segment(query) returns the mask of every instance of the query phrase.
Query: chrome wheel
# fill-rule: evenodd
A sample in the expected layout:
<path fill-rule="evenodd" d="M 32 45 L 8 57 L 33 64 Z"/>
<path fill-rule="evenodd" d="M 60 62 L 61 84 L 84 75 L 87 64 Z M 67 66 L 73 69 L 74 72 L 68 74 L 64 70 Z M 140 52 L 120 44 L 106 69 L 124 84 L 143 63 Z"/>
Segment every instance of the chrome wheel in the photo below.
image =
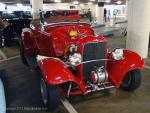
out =
<path fill-rule="evenodd" d="M 48 100 L 48 96 L 47 87 L 45 82 L 42 78 L 40 82 L 41 88 L 41 93 L 42 99 L 45 105 L 47 104 Z"/>

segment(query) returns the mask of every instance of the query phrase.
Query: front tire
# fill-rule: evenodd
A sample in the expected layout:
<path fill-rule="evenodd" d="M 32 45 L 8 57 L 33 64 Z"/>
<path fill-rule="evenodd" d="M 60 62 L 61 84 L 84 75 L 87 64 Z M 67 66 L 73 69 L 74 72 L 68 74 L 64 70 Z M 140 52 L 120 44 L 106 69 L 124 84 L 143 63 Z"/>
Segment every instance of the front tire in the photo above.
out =
<path fill-rule="evenodd" d="M 141 82 L 141 74 L 140 70 L 132 70 L 128 72 L 125 77 L 121 84 L 121 89 L 131 92 L 135 90 L 140 86 Z"/>
<path fill-rule="evenodd" d="M 47 85 L 43 79 L 42 77 L 40 81 L 41 89 L 41 94 L 44 105 L 48 108 L 48 110 L 52 111 L 50 110 L 54 110 L 59 106 L 60 102 L 60 94 L 56 87 L 57 86 Z"/>

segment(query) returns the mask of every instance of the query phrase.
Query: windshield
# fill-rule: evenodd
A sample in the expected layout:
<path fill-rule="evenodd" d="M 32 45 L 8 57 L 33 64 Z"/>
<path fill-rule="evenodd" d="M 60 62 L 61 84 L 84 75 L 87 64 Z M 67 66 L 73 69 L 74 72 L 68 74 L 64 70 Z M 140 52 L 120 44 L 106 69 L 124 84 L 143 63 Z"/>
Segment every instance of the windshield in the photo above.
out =
<path fill-rule="evenodd" d="M 47 24 L 53 23 L 68 22 L 78 22 L 80 17 L 79 14 L 78 10 L 54 10 L 52 11 L 47 11 L 44 15 L 44 22 Z M 35 19 L 37 20 L 34 20 L 31 22 L 33 25 L 38 26 L 40 23 L 40 19 Z"/>

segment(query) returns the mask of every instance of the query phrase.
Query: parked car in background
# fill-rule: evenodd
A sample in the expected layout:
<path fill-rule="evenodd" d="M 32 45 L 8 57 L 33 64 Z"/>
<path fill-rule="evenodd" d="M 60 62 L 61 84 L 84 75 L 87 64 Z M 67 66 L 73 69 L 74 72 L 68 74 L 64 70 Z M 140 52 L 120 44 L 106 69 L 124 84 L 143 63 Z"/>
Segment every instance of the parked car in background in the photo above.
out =
<path fill-rule="evenodd" d="M 15 14 L 11 13 L 9 13 L 3 12 L 2 15 L 2 19 L 5 20 L 10 19 L 17 18 Z"/>
<path fill-rule="evenodd" d="M 16 17 L 21 18 L 32 18 L 31 12 L 29 11 L 15 11 L 12 13 L 16 15 Z"/>
<path fill-rule="evenodd" d="M 78 10 L 54 10 L 50 11 L 46 11 L 46 13 L 44 15 L 45 18 L 51 17 L 60 18 L 58 19 L 63 18 L 61 19 L 65 18 L 79 19 L 79 14 Z"/>
<path fill-rule="evenodd" d="M 19 40 L 21 36 L 22 30 L 24 28 L 30 27 L 29 26 L 31 21 L 31 17 L 30 13 L 27 17 L 27 13 L 25 16 L 25 12 L 15 11 L 17 12 L 11 13 L 13 14 L 7 13 L 3 13 L 2 16 L 3 22 L 6 23 L 4 29 L 2 30 L 3 34 L 2 32 L 4 39 L 4 45 L 6 46 L 19 45 Z"/>

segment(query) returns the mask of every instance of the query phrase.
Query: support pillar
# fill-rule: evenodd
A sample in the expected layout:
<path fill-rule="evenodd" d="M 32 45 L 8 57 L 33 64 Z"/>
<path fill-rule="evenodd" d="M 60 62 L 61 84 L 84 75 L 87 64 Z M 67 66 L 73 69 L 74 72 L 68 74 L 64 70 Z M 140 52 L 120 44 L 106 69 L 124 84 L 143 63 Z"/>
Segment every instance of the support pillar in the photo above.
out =
<path fill-rule="evenodd" d="M 42 10 L 43 10 L 43 0 L 30 0 L 30 2 L 32 6 L 32 13 L 33 19 L 37 19 L 41 16 L 39 16 L 39 11 Z"/>
<path fill-rule="evenodd" d="M 126 0 L 126 4 L 125 11 L 125 19 L 128 20 L 128 0 Z"/>
<path fill-rule="evenodd" d="M 149 14 L 150 9 L 149 4 L 150 4 L 150 0 L 129 0 L 128 3 L 128 28 L 127 33 L 128 31 L 126 46 L 126 48 L 136 52 L 140 54 L 143 58 L 147 58 L 148 52 L 149 35 L 150 31 L 150 12 Z"/>
<path fill-rule="evenodd" d="M 114 13 L 113 15 L 114 11 L 114 5 L 110 5 L 110 18 L 113 19 L 114 17 Z"/>
<path fill-rule="evenodd" d="M 98 4 L 96 6 L 96 16 L 98 24 L 104 24 L 104 0 L 98 0 Z"/>

